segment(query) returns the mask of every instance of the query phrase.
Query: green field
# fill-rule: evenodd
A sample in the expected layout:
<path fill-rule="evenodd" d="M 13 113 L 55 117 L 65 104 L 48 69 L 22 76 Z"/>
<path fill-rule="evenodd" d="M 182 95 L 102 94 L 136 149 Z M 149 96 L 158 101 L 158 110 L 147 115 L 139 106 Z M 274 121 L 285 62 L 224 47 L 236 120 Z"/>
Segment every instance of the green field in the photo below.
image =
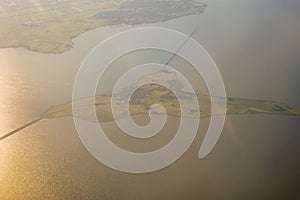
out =
<path fill-rule="evenodd" d="M 209 96 L 203 95 L 198 95 L 198 99 L 200 107 L 200 117 L 208 117 L 212 115 L 228 114 L 261 114 L 259 113 L 272 114 L 283 115 L 300 116 L 300 108 L 296 106 L 278 102 L 270 101 L 253 100 L 249 99 L 229 98 L 227 100 L 227 109 L 226 113 L 219 113 L 211 114 L 211 101 Z M 154 91 L 155 95 L 151 97 L 144 99 L 131 99 L 136 103 L 130 104 L 130 111 L 131 115 L 144 114 L 148 114 L 150 105 L 159 103 L 167 110 L 168 115 L 181 117 L 180 107 L 178 101 L 174 98 L 169 98 L 167 101 L 165 97 L 162 97 L 168 93 L 161 91 Z M 98 120 L 101 122 L 106 122 L 115 120 L 112 115 L 111 108 L 111 97 L 107 96 L 97 96 L 95 99 L 96 109 Z M 47 112 L 43 114 L 43 118 L 58 118 L 72 116 L 72 102 L 51 108 Z M 91 119 L 91 115 L 94 113 L 87 113 L 86 108 L 93 105 L 91 99 L 84 99 L 73 103 L 80 105 L 80 110 L 76 112 L 80 113 L 78 117 L 86 119 Z M 190 104 L 190 113 L 186 117 L 191 117 L 196 116 L 195 110 L 195 105 Z M 159 109 L 156 113 L 160 113 Z M 122 113 L 117 113 L 120 114 L 122 117 Z M 151 85 L 146 87 L 152 87 Z"/>
<path fill-rule="evenodd" d="M 127 24 L 131 25 L 164 21 L 174 18 L 202 13 L 207 5 L 199 0 L 120 0 L 45 0 L 41 1 L 29 0 L 17 0 L 13 1 L 5 0 L 0 0 L 0 48 L 19 47 L 23 47 L 29 50 L 45 53 L 62 53 L 72 49 L 73 44 L 72 39 L 78 35 L 85 32 L 102 26 L 113 25 Z"/>
<path fill-rule="evenodd" d="M 227 102 L 226 114 L 222 109 L 217 109 L 213 114 L 211 111 L 211 97 L 206 95 L 197 94 L 198 103 L 200 110 L 194 110 L 198 107 L 190 100 L 195 96 L 192 94 L 184 91 L 176 93 L 181 98 L 188 102 L 188 107 L 184 108 L 187 112 L 183 114 L 181 112 L 181 108 L 177 97 L 168 89 L 158 84 L 153 83 L 151 84 L 147 84 L 135 90 L 130 100 L 129 110 L 131 115 L 148 114 L 150 109 L 151 108 L 153 113 L 162 114 L 162 110 L 151 107 L 152 105 L 159 104 L 164 107 L 168 115 L 174 116 L 193 117 L 199 116 L 202 117 L 207 117 L 215 115 L 230 114 L 259 114 L 261 113 L 283 115 L 300 116 L 300 108 L 296 106 L 273 101 L 266 101 L 249 99 L 233 98 L 232 97 L 226 98 Z M 106 95 L 95 96 L 95 99 L 91 98 L 84 99 L 53 107 L 44 113 L 42 117 L 45 118 L 56 118 L 72 116 L 73 115 L 72 108 L 72 103 L 77 105 L 78 110 L 75 111 L 77 117 L 87 119 L 91 119 L 94 113 L 89 113 L 91 109 L 86 108 L 91 108 L 95 105 L 96 114 L 99 121 L 106 122 L 115 120 L 113 117 L 111 107 L 111 102 L 112 98 L 115 98 L 117 103 L 119 102 L 119 106 L 124 106 L 122 95 L 115 97 L 113 97 Z M 163 81 L 168 82 L 167 77 L 174 77 L 173 73 L 165 72 L 161 72 L 148 76 L 152 78 L 154 77 L 162 78 Z M 212 97 L 219 106 L 221 102 L 225 99 L 221 97 Z M 116 113 L 121 117 L 126 117 L 126 113 Z M 123 109 L 115 109 L 118 111 Z"/>
<path fill-rule="evenodd" d="M 224 97 L 211 97 L 206 95 L 198 94 L 196 96 L 188 92 L 179 90 L 176 94 L 179 98 L 176 97 L 172 91 L 161 85 L 154 83 L 150 83 L 138 88 L 132 95 L 129 102 L 129 112 L 131 116 L 148 114 L 150 110 L 155 114 L 163 114 L 163 110 L 156 106 L 152 106 L 159 104 L 165 108 L 167 115 L 176 117 L 203 118 L 217 115 L 248 114 L 268 114 L 277 115 L 300 116 L 300 107 L 283 103 L 272 101 L 266 101 L 250 99 L 232 98 L 233 97 L 226 98 L 227 106 L 226 110 L 220 109 L 221 102 L 224 102 Z M 95 122 L 94 115 L 98 118 L 96 122 L 108 122 L 113 121 L 127 117 L 127 110 L 116 108 L 117 119 L 113 117 L 111 106 L 112 98 L 116 101 L 116 105 L 124 108 L 126 101 L 124 96 L 127 92 L 129 87 L 135 87 L 141 80 L 137 83 L 124 88 L 125 93 L 121 91 L 112 97 L 111 95 L 100 95 L 93 98 L 87 98 L 52 107 L 46 111 L 37 118 L 4 135 L 0 136 L 0 141 L 44 119 L 53 119 L 74 116 L 88 121 Z M 159 80 L 165 84 L 179 85 L 174 73 L 165 71 L 146 76 L 143 80 L 153 79 L 155 80 Z M 184 108 L 185 112 L 181 114 L 181 108 L 179 102 L 180 99 L 187 101 L 187 107 Z M 211 102 L 212 98 L 216 102 L 217 108 L 212 114 L 211 110 Z M 197 106 L 190 100 L 196 97 L 198 105 Z M 76 110 L 72 107 L 76 104 Z M 196 109 L 199 105 L 200 110 Z"/>

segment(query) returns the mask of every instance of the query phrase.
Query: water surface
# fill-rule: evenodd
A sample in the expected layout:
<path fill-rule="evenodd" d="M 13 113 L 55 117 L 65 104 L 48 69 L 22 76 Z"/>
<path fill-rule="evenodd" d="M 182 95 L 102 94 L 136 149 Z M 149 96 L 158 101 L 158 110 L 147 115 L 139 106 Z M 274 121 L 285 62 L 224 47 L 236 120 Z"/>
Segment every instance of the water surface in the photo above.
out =
<path fill-rule="evenodd" d="M 299 150 L 299 118 L 267 115 L 245 115 L 243 116 L 228 116 L 222 136 L 214 150 L 205 160 L 198 160 L 197 155 L 209 120 L 202 120 L 198 136 L 191 148 L 181 159 L 168 168 L 154 173 L 142 175 L 132 175 L 120 173 L 105 167 L 93 159 L 80 143 L 71 118 L 45 120 L 0 143 L 0 199 L 173 199 L 299 199 L 297 188 L 300 167 Z M 298 0 L 267 0 L 262 2 L 258 0 L 232 1 L 210 0 L 208 8 L 203 15 L 187 17 L 150 25 L 171 28 L 189 34 L 196 26 L 198 31 L 194 38 L 207 49 L 219 67 L 229 96 L 273 100 L 300 105 L 299 89 L 300 85 L 300 37 L 300 5 Z M 104 27 L 75 37 L 73 50 L 60 55 L 40 54 L 21 49 L 0 49 L 0 65 L 1 69 L 0 80 L 0 133 L 5 133 L 37 116 L 50 106 L 64 103 L 71 100 L 73 82 L 80 64 L 89 51 L 97 44 L 113 34 L 132 27 Z M 113 133 L 119 133 L 112 122 L 103 125 Z M 134 62 L 146 61 L 146 58 L 137 55 L 127 60 Z M 125 146 L 133 142 L 115 136 L 115 140 Z M 189 67 L 182 64 L 187 74 L 193 74 Z M 168 56 L 156 54 L 158 60 L 163 60 Z M 170 124 L 166 129 L 168 134 L 173 126 Z M 165 139 L 153 144 L 159 146 Z M 174 61 L 174 65 L 180 65 L 180 61 Z M 178 123 L 173 117 L 170 122 Z M 194 76 L 192 81 L 197 81 Z"/>

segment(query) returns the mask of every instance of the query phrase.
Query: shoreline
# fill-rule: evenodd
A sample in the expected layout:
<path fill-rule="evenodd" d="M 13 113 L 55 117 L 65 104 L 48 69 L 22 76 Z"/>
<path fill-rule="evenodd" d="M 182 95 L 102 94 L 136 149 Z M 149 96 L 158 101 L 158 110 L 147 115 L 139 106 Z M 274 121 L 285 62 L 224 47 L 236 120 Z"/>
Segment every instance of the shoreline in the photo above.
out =
<path fill-rule="evenodd" d="M 30 47 L 24 45 L 8 46 L 1 46 L 0 44 L 0 50 L 11 49 L 15 49 L 19 48 L 32 52 L 44 54 L 60 55 L 69 52 L 71 52 L 74 47 L 74 39 L 76 39 L 78 37 L 91 31 L 95 31 L 98 29 L 104 28 L 107 27 L 123 27 L 127 26 L 130 27 L 141 26 L 149 24 L 160 23 L 166 22 L 177 19 L 192 16 L 197 16 L 201 14 L 190 14 L 192 15 L 187 15 L 164 20 L 155 22 L 146 22 L 138 24 L 123 24 L 125 23 L 119 24 L 118 25 L 112 24 L 104 25 L 89 29 L 90 30 L 83 31 L 71 37 L 70 38 L 71 44 L 70 48 L 66 48 L 65 50 L 61 51 L 42 51 L 36 50 Z"/>
<path fill-rule="evenodd" d="M 204 2 L 197 0 L 187 0 L 189 1 L 179 0 L 178 5 L 184 1 L 189 7 L 181 13 L 175 14 L 171 11 L 176 8 L 177 3 L 173 3 L 171 8 L 161 11 L 153 5 L 149 11 L 147 7 L 141 7 L 137 8 L 133 6 L 125 9 L 121 7 L 119 8 L 115 8 L 107 13 L 105 11 L 99 10 L 84 16 L 81 19 L 74 17 L 70 24 L 68 21 L 60 21 L 59 18 L 53 22 L 31 27 L 25 27 L 20 24 L 15 24 L 19 28 L 7 28 L 7 33 L 0 33 L 3 37 L 3 42 L 0 42 L 0 49 L 17 48 L 22 48 L 32 52 L 35 52 L 45 54 L 61 54 L 72 51 L 74 47 L 74 39 L 83 34 L 105 27 L 115 27 L 113 26 L 122 27 L 127 26 L 132 27 L 140 25 L 159 23 L 189 16 L 199 15 L 203 14 L 207 6 Z M 151 11 L 152 8 L 158 12 L 156 16 L 153 10 L 150 14 L 145 16 L 141 15 L 144 12 Z M 11 36 L 18 33 L 21 33 L 20 40 L 16 40 Z M 124 12 L 128 13 L 128 17 L 124 18 Z M 132 11 L 138 10 L 142 9 L 136 13 Z M 28 13 L 24 16 L 30 16 Z M 202 4 L 194 4 L 198 2 Z"/>

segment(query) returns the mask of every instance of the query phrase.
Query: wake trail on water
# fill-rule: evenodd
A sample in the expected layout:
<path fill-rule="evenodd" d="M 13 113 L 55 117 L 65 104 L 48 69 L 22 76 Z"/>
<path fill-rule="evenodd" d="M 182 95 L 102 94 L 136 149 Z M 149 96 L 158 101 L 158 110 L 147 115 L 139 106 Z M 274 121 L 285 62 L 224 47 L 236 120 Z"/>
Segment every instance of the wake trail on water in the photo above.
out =
<path fill-rule="evenodd" d="M 40 117 L 38 118 L 33 120 L 17 128 L 12 131 L 1 136 L 0 137 L 0 141 L 1 141 L 21 131 L 22 130 L 35 124 L 43 119 L 44 118 Z"/>

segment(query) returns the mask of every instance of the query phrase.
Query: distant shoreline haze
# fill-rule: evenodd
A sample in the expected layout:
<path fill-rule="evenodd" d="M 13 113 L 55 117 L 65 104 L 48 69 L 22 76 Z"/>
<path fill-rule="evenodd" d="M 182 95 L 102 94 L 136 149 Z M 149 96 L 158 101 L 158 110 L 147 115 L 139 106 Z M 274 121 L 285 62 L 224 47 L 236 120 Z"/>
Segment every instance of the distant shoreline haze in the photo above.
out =
<path fill-rule="evenodd" d="M 8 1 L 1 4 L 5 11 L 0 13 L 0 23 L 1 27 L 0 32 L 0 48 L 12 48 L 23 47 L 28 50 L 43 53 L 59 54 L 71 50 L 73 46 L 72 39 L 81 34 L 94 29 L 105 26 L 126 24 L 131 25 L 160 22 L 191 15 L 196 15 L 204 12 L 207 5 L 202 0 L 180 0 L 168 1 L 146 0 L 117 0 L 103 1 L 91 0 L 87 2 L 77 1 L 69 1 L 41 2 L 37 4 L 29 0 L 24 0 L 21 2 L 11 3 Z"/>

